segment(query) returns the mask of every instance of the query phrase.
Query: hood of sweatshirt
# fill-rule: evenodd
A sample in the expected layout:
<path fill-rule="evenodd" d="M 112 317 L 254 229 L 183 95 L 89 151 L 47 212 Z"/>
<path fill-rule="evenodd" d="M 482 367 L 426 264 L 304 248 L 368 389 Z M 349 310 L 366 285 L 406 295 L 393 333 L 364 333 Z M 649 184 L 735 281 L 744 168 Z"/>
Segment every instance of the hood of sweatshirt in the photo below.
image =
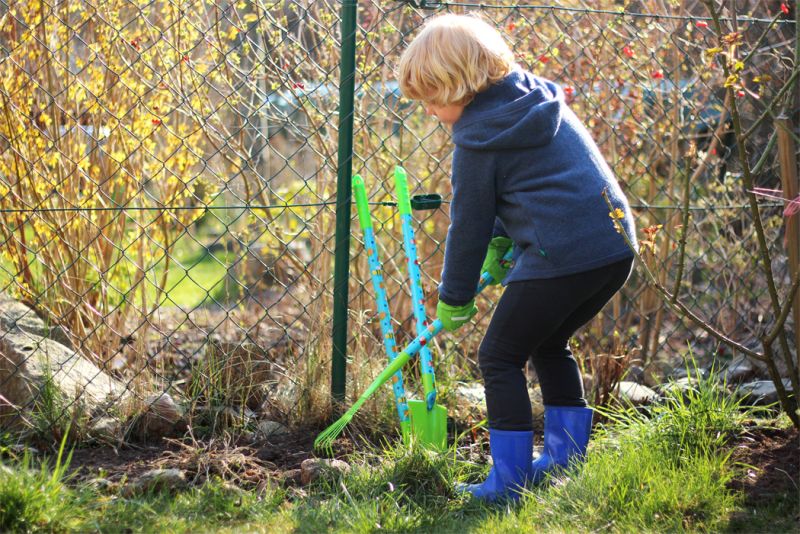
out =
<path fill-rule="evenodd" d="M 521 70 L 514 70 L 501 81 L 475 96 L 472 102 L 466 106 L 459 120 L 454 124 L 452 137 L 455 145 L 474 150 L 491 150 L 516 149 L 548 145 L 561 127 L 562 115 L 563 92 L 557 84 Z"/>

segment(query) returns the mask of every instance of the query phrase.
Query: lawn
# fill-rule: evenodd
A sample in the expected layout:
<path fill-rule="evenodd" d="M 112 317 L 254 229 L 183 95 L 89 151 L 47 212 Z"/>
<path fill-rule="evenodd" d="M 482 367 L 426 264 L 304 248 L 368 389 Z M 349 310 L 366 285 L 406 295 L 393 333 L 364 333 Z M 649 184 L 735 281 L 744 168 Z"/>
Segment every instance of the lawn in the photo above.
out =
<path fill-rule="evenodd" d="M 361 446 L 341 457 L 350 464 L 349 472 L 327 471 L 311 484 L 285 483 L 277 477 L 250 485 L 244 476 L 208 477 L 203 482 L 178 491 L 155 491 L 132 495 L 123 484 L 100 484 L 104 472 L 89 475 L 72 464 L 66 451 L 45 463 L 6 448 L 0 474 L 0 531 L 119 532 L 470 532 L 596 532 L 793 532 L 798 527 L 797 434 L 786 417 L 766 417 L 743 408 L 714 388 L 702 386 L 688 396 L 671 397 L 645 414 L 633 409 L 606 410 L 604 423 L 597 425 L 586 462 L 538 487 L 526 490 L 518 504 L 483 505 L 455 492 L 455 482 L 480 480 L 489 468 L 471 448 L 458 443 L 445 454 L 433 454 L 415 447 L 407 448 L 396 443 Z M 208 469 L 210 455 L 197 443 L 183 450 Z M 232 474 L 241 450 L 231 446 L 224 458 Z"/>

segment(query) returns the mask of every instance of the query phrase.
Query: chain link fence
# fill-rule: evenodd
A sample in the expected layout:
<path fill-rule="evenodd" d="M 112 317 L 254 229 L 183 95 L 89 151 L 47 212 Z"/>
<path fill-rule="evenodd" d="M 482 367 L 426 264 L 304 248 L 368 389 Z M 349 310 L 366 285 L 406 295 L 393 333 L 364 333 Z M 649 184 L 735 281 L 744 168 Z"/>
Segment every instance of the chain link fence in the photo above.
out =
<path fill-rule="evenodd" d="M 44 437 L 127 439 L 192 432 L 202 436 L 226 430 L 252 431 L 263 420 L 310 424 L 330 417 L 333 288 L 342 5 L 322 0 L 211 2 L 7 2 L 0 2 L 0 426 Z M 747 198 L 727 110 L 726 85 L 734 84 L 745 128 L 752 128 L 749 153 L 759 187 L 781 189 L 774 118 L 785 109 L 797 140 L 796 35 L 793 7 L 773 1 L 739 1 L 736 16 L 720 6 L 726 43 L 714 36 L 714 23 L 701 2 L 566 0 L 546 5 L 366 1 L 358 3 L 352 167 L 367 183 L 399 345 L 414 338 L 414 323 L 391 176 L 397 163 L 408 171 L 412 193 L 442 193 L 443 209 L 416 212 L 417 240 L 429 315 L 433 315 L 448 220 L 450 133 L 401 96 L 393 74 L 399 55 L 427 18 L 439 12 L 480 12 L 508 37 L 520 64 L 563 85 L 569 104 L 588 125 L 634 206 L 646 261 L 667 286 L 680 277 L 679 292 L 707 321 L 748 344 L 771 322 Z M 575 341 L 576 354 L 587 372 L 608 373 L 609 362 L 635 362 L 658 375 L 680 355 L 722 355 L 715 341 L 674 317 L 638 274 Z M 366 256 L 355 224 L 350 248 L 347 395 L 357 395 L 385 364 Z M 481 296 L 475 328 L 437 339 L 434 352 L 445 400 L 459 380 L 475 380 L 477 348 L 500 290 Z M 761 208 L 779 282 L 788 283 L 789 267 L 783 245 L 783 202 L 765 198 Z M 735 80 L 725 79 L 717 55 L 732 45 L 751 55 Z M 388 390 L 373 411 L 392 417 Z M 690 216 L 684 221 L 680 207 L 688 197 Z M 686 239 L 685 258 L 677 255 L 679 240 Z M 710 164 L 696 171 L 707 153 Z"/>

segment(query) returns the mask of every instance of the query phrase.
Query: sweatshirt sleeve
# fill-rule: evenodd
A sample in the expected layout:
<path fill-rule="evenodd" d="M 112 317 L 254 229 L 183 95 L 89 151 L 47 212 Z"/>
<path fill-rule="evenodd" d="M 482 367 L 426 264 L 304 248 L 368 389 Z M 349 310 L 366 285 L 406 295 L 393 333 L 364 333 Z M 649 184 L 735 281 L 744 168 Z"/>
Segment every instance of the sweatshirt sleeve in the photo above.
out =
<path fill-rule="evenodd" d="M 452 197 L 450 207 L 450 215 L 451 221 L 446 240 L 444 265 L 439 290 L 439 298 L 446 303 L 455 306 L 464 305 L 474 298 L 487 248 L 493 234 L 496 217 L 495 176 L 494 154 L 486 151 L 475 151 L 456 146 L 453 157 L 452 168 Z"/>

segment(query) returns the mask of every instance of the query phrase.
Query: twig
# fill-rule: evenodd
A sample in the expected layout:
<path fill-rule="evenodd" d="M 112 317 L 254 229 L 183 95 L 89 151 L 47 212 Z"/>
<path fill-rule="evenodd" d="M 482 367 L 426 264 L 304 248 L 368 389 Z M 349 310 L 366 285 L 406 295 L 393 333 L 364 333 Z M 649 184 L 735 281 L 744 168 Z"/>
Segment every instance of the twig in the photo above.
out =
<path fill-rule="evenodd" d="M 629 247 L 634 253 L 636 260 L 644 270 L 650 285 L 659 293 L 666 304 L 680 315 L 688 318 L 694 323 L 720 342 L 758 361 L 766 361 L 763 355 L 739 343 L 720 332 L 690 310 L 659 282 L 644 260 L 634 246 L 631 240 L 617 219 L 613 219 L 615 225 Z M 603 190 L 602 196 L 613 213 L 614 207 L 607 195 L 607 191 Z"/>

